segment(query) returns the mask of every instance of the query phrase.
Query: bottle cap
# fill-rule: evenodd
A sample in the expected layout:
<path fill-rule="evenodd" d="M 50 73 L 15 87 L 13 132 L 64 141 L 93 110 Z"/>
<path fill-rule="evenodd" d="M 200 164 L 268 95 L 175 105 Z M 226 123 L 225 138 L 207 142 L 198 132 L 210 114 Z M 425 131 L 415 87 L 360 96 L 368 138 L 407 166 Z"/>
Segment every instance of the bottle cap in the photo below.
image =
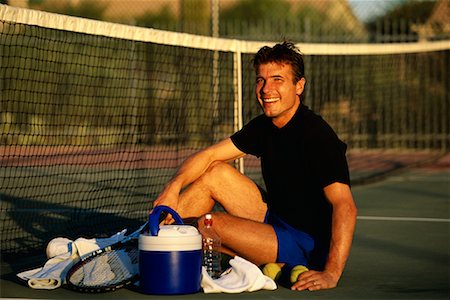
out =
<path fill-rule="evenodd" d="M 206 214 L 205 217 L 204 222 L 205 226 L 212 226 L 212 215 L 210 214 Z"/>

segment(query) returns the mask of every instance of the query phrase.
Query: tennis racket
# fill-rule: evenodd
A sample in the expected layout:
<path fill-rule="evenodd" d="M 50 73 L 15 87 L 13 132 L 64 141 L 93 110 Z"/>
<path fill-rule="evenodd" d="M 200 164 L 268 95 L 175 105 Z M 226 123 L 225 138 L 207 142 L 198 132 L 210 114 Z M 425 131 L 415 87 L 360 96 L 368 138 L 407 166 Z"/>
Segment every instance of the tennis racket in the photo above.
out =
<path fill-rule="evenodd" d="M 98 293 L 112 291 L 122 288 L 134 282 L 138 279 L 138 258 L 139 254 L 138 245 L 138 239 L 141 232 L 147 225 L 147 222 L 134 232 L 117 243 L 113 244 L 101 249 L 94 251 L 81 259 L 80 261 L 73 265 L 67 274 L 66 279 L 67 287 L 78 292 L 93 293 Z"/>

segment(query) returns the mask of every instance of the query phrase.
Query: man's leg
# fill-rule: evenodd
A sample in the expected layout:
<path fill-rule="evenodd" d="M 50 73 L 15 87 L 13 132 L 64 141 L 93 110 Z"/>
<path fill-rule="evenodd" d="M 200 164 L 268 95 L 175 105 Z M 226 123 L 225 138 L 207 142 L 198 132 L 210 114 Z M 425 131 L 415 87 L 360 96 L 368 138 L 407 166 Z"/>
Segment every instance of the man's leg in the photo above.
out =
<path fill-rule="evenodd" d="M 263 201 L 262 196 L 256 184 L 249 178 L 238 171 L 233 167 L 225 163 L 218 162 L 212 164 L 205 173 L 182 192 L 178 205 L 177 211 L 183 218 L 190 217 L 199 217 L 211 211 L 216 201 L 220 204 L 229 214 L 261 222 L 263 222 L 267 210 L 267 206 Z"/>
<path fill-rule="evenodd" d="M 238 217 L 225 213 L 215 213 L 213 216 L 214 227 L 216 231 L 221 238 L 222 245 L 227 249 L 225 253 L 237 255 L 246 259 L 259 266 L 271 262 L 275 262 L 277 258 L 278 248 L 277 236 L 272 226 L 267 224 Z M 203 225 L 202 223 L 203 217 L 199 222 L 199 228 L 201 232 Z"/>
<path fill-rule="evenodd" d="M 199 217 L 211 211 L 216 202 L 223 206 L 227 213 L 215 213 L 213 217 L 214 227 L 221 238 L 222 244 L 228 253 L 234 253 L 258 265 L 269 262 L 275 262 L 278 248 L 277 238 L 272 226 L 263 223 L 267 210 L 267 206 L 263 201 L 262 196 L 256 184 L 251 180 L 226 163 L 214 163 L 202 176 L 188 187 L 181 195 L 177 210 L 182 217 Z M 199 229 L 202 230 L 203 217 L 199 222 Z"/>

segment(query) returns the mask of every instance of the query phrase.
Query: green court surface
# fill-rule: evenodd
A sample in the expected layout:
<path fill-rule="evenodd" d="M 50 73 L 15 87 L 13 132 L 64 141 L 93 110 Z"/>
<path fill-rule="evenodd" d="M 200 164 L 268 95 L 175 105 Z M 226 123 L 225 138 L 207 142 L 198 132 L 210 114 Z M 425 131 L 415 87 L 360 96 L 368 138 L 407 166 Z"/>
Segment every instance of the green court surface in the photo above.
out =
<path fill-rule="evenodd" d="M 146 295 L 131 289 L 125 289 L 103 294 L 82 294 L 62 288 L 49 291 L 32 289 L 17 280 L 14 274 L 22 268 L 39 267 L 45 262 L 41 259 L 25 258 L 13 266 L 2 261 L 1 269 L 0 294 L 2 298 L 49 299 L 235 299 L 419 299 L 449 299 L 449 239 L 450 169 L 414 169 L 388 178 L 381 182 L 354 187 L 353 192 L 358 208 L 358 220 L 352 252 L 344 274 L 337 288 L 318 292 L 294 292 L 284 287 L 280 287 L 275 291 L 264 291 L 236 294 L 207 294 L 199 293 L 190 295 L 170 296 L 163 296 Z"/>

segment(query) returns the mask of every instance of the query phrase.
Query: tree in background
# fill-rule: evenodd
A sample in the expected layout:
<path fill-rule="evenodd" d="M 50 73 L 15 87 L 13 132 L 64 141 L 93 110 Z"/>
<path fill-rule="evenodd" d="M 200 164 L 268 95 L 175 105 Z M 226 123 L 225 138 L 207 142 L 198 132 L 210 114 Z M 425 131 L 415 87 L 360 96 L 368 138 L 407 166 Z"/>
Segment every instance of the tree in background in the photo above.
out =
<path fill-rule="evenodd" d="M 292 23 L 294 18 L 290 3 L 285 0 L 274 1 L 242 0 L 227 8 L 221 9 L 220 14 L 220 35 L 228 37 L 240 37 L 249 38 L 257 36 L 263 36 L 268 34 L 277 35 L 285 34 L 285 32 L 281 32 L 277 25 L 283 24 L 283 27 L 290 27 L 286 24 Z"/>
<path fill-rule="evenodd" d="M 210 35 L 211 28 L 210 24 L 211 20 L 210 11 L 210 0 L 184 0 L 176 3 L 178 4 L 178 15 L 175 12 L 174 2 L 167 3 L 162 8 L 157 11 L 146 11 L 135 19 L 135 25 L 145 27 L 156 28 L 166 30 L 179 31 L 189 33 L 204 35 Z"/>
<path fill-rule="evenodd" d="M 398 5 L 393 6 L 384 14 L 376 17 L 367 23 L 367 28 L 370 33 L 371 38 L 371 42 L 398 42 L 398 36 L 403 36 L 404 41 L 415 41 L 418 39 L 418 35 L 413 29 L 413 24 L 421 24 L 425 23 L 431 14 L 433 9 L 436 4 L 436 1 L 416 1 L 404 1 Z"/>
<path fill-rule="evenodd" d="M 93 1 L 85 0 L 81 0 L 78 2 L 76 4 L 70 1 L 55 1 L 33 0 L 29 2 L 29 7 L 33 9 L 37 9 L 46 11 L 56 13 L 72 16 L 98 20 L 104 20 L 103 16 L 105 11 L 107 7 L 107 4 L 104 4 Z"/>
<path fill-rule="evenodd" d="M 248 39 L 267 40 L 277 40 L 285 38 L 301 42 L 333 42 L 356 41 L 364 41 L 366 37 L 365 29 L 355 16 L 347 1 L 342 0 L 328 1 L 312 1 L 308 0 L 296 1 L 281 0 L 277 1 L 268 0 L 264 1 L 252 0 L 241 0 L 231 6 L 221 8 L 220 17 L 220 36 Z"/>
<path fill-rule="evenodd" d="M 135 20 L 135 25 L 137 26 L 153 28 L 158 28 L 164 30 L 169 30 L 174 31 L 178 30 L 177 25 L 177 18 L 174 14 L 172 9 L 169 4 L 165 4 L 159 11 L 155 12 L 146 12 L 139 16 Z"/>
<path fill-rule="evenodd" d="M 203 35 L 210 35 L 210 0 L 184 0 L 180 2 L 180 17 L 179 21 L 182 26 L 182 32 L 198 34 Z"/>

